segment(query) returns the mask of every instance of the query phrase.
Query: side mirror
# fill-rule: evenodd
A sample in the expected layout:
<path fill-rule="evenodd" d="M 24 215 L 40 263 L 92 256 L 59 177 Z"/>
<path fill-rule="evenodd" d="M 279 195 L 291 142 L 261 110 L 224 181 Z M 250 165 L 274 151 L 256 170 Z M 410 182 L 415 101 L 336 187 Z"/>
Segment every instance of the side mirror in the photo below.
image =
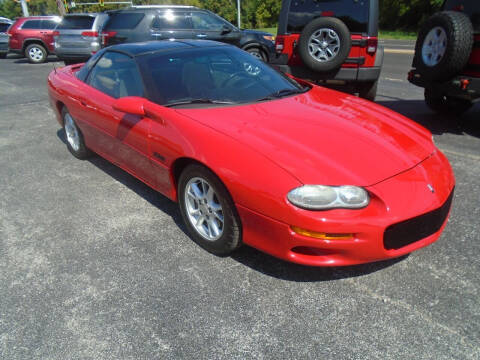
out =
<path fill-rule="evenodd" d="M 221 35 L 227 34 L 233 31 L 233 30 L 230 26 L 226 25 L 223 25 L 221 34 L 223 34 Z"/>
<path fill-rule="evenodd" d="M 145 99 L 140 97 L 132 96 L 127 97 L 123 97 L 115 100 L 112 106 L 114 110 L 125 113 L 134 115 L 145 116 L 145 112 L 144 107 Z"/>

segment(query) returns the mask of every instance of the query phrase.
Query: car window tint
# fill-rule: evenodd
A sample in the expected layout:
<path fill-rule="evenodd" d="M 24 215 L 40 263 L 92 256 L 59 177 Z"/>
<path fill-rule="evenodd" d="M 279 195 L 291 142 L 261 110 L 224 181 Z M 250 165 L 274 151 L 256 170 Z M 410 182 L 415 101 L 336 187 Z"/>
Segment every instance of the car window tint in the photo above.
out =
<path fill-rule="evenodd" d="M 143 85 L 135 61 L 127 55 L 114 52 L 106 52 L 95 64 L 88 77 L 87 83 L 98 90 L 114 98 L 119 98 L 129 96 L 143 96 Z"/>
<path fill-rule="evenodd" d="M 278 91 L 288 89 L 293 91 L 302 89 L 299 85 L 249 54 L 237 48 L 224 46 L 226 47 L 204 48 L 174 51 L 166 54 L 159 53 L 137 57 L 146 87 L 151 100 L 162 105 L 195 99 L 209 99 L 215 101 L 227 101 L 244 103 L 258 100 Z"/>
<path fill-rule="evenodd" d="M 351 32 L 358 33 L 364 33 L 368 32 L 368 23 L 369 1 L 339 0 L 292 0 L 291 2 L 288 20 L 287 31 L 300 32 L 311 21 L 316 18 L 323 16 L 332 16 L 338 18 L 344 22 Z"/>
<path fill-rule="evenodd" d="M 224 26 L 226 26 L 226 23 L 222 21 L 218 18 L 210 14 L 202 12 L 192 12 L 192 20 L 193 28 L 199 30 L 221 31 Z"/>
<path fill-rule="evenodd" d="M 88 75 L 93 66 L 97 61 L 103 54 L 106 50 L 101 50 L 95 54 L 82 66 L 80 70 L 75 73 L 76 77 L 80 80 L 82 81 L 86 81 Z"/>
<path fill-rule="evenodd" d="M 143 13 L 130 12 L 123 12 L 121 13 L 117 13 L 111 14 L 107 23 L 104 29 L 115 30 L 130 29 L 134 29 L 140 22 L 143 19 L 144 15 Z"/>
<path fill-rule="evenodd" d="M 59 23 L 53 20 L 42 20 L 41 25 L 41 29 L 55 29 L 58 24 Z"/>
<path fill-rule="evenodd" d="M 21 28 L 24 29 L 40 29 L 41 27 L 41 20 L 29 20 L 24 23 Z"/>
<path fill-rule="evenodd" d="M 57 29 L 91 29 L 93 25 L 95 18 L 91 16 L 67 16 L 62 19 L 62 20 L 58 25 Z"/>
<path fill-rule="evenodd" d="M 11 24 L 5 23 L 0 23 L 0 32 L 2 33 L 6 32 L 10 25 Z"/>
<path fill-rule="evenodd" d="M 182 12 L 174 12 L 170 10 L 160 13 L 154 20 L 152 24 L 152 28 L 161 30 L 165 29 L 172 30 L 180 30 L 191 29 L 191 25 L 188 13 Z"/>

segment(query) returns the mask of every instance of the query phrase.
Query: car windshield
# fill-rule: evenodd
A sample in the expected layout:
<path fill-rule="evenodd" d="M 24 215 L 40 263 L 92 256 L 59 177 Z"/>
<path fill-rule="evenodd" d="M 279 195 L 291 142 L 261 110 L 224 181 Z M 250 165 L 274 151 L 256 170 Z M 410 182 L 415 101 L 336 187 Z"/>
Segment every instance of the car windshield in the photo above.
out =
<path fill-rule="evenodd" d="M 293 80 L 281 74 L 247 53 L 237 48 L 225 46 L 210 47 L 192 48 L 166 52 L 151 53 L 137 57 L 150 100 L 164 106 L 176 106 L 192 104 L 196 106 L 209 106 L 225 104 L 238 104 L 259 101 L 266 101 L 303 92 L 309 90 Z"/>

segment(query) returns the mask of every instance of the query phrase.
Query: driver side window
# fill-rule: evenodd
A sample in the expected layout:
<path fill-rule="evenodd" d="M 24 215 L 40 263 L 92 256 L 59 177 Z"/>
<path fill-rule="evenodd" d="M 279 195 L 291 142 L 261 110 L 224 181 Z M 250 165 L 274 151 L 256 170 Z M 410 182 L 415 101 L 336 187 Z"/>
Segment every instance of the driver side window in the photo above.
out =
<path fill-rule="evenodd" d="M 128 56 L 120 53 L 112 52 L 106 52 L 97 62 L 90 73 L 86 83 L 98 90 L 114 98 L 119 98 L 129 96 L 144 96 L 143 85 L 141 78 L 134 60 Z"/>

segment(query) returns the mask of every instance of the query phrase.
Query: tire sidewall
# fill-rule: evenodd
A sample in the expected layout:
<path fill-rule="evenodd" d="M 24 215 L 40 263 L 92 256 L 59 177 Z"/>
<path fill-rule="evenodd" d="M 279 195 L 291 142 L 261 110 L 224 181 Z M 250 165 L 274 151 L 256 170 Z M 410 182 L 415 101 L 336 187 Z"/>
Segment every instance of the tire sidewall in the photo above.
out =
<path fill-rule="evenodd" d="M 429 18 L 425 24 L 421 27 L 415 48 L 415 65 L 418 71 L 426 78 L 430 80 L 446 80 L 455 75 L 465 67 L 470 57 L 473 45 L 473 27 L 468 17 L 464 13 L 449 11 L 445 11 L 436 14 Z M 446 50 L 443 57 L 437 65 L 433 66 L 426 65 L 423 60 L 423 47 L 427 36 L 431 30 L 436 27 L 440 27 L 445 31 L 447 38 Z"/>
<path fill-rule="evenodd" d="M 80 129 L 66 107 L 64 106 L 61 113 L 62 115 L 63 128 L 65 136 L 66 144 L 69 151 L 73 156 L 79 159 L 83 160 L 89 157 L 91 154 L 89 150 L 86 146 L 85 144 L 83 135 Z M 76 128 L 80 139 L 80 143 L 79 150 L 77 151 L 71 147 L 71 146 L 66 137 L 65 122 L 65 117 L 68 113 L 72 118 L 74 125 Z"/>
<path fill-rule="evenodd" d="M 351 45 L 351 36 L 347 26 L 339 19 L 330 17 L 323 17 L 312 20 L 309 24 L 307 24 L 300 35 L 298 47 L 300 56 L 305 65 L 314 71 L 323 72 L 333 71 L 339 68 L 344 62 L 350 53 Z M 328 28 L 334 30 L 338 35 L 340 42 L 340 49 L 336 56 L 332 60 L 324 62 L 320 62 L 312 57 L 309 52 L 308 45 L 310 38 L 313 33 L 322 28 Z"/>
<path fill-rule="evenodd" d="M 46 60 L 47 56 L 47 52 L 45 48 L 41 45 L 37 44 L 31 44 L 27 46 L 25 50 L 25 55 L 31 64 L 32 63 L 44 63 Z M 34 59 L 30 57 L 29 52 L 32 48 L 37 48 L 41 51 L 43 55 L 41 59 L 39 60 Z"/>
<path fill-rule="evenodd" d="M 236 249 L 241 246 L 241 229 L 239 217 L 232 199 L 226 188 L 218 178 L 218 177 L 205 167 L 197 164 L 193 164 L 186 167 L 179 178 L 178 187 L 178 200 L 181 214 L 189 234 L 194 241 L 203 248 L 212 253 L 218 255 L 228 255 Z M 188 182 L 195 177 L 203 178 L 212 186 L 222 207 L 224 220 L 224 227 L 222 236 L 218 239 L 214 241 L 210 241 L 202 237 L 196 230 L 188 217 L 185 201 L 185 193 Z"/>

